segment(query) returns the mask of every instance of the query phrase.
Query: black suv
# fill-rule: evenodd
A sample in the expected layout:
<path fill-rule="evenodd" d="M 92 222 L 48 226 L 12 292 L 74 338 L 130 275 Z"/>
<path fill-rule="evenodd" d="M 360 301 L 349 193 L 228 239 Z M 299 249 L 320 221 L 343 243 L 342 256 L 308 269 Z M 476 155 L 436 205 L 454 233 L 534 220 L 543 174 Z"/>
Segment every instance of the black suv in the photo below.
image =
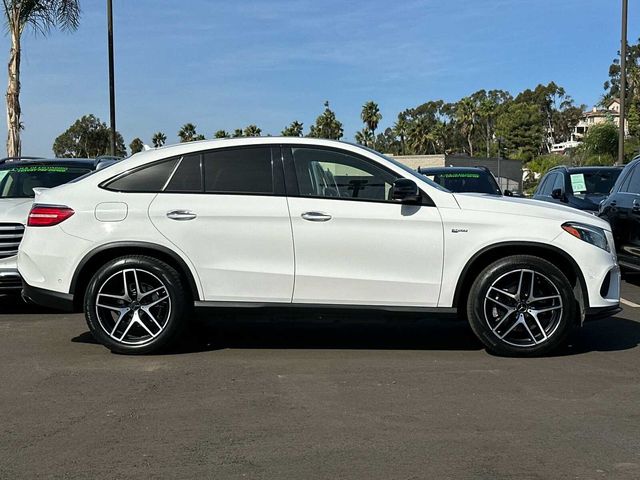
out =
<path fill-rule="evenodd" d="M 640 155 L 625 166 L 612 189 L 610 195 L 600 206 L 599 216 L 610 222 L 612 228 L 619 264 L 627 269 L 640 270 Z"/>
<path fill-rule="evenodd" d="M 542 177 L 533 195 L 533 199 L 563 204 L 582 210 L 589 211 L 595 214 L 598 210 L 601 203 L 608 195 L 622 171 L 622 167 L 575 167 L 559 166 L 553 168 Z"/>
<path fill-rule="evenodd" d="M 473 192 L 497 195 L 502 195 L 500 188 L 494 176 L 488 168 L 480 166 L 481 167 L 419 167 L 418 172 L 454 193 Z M 505 190 L 504 194 L 508 196 L 513 195 L 509 190 Z"/>

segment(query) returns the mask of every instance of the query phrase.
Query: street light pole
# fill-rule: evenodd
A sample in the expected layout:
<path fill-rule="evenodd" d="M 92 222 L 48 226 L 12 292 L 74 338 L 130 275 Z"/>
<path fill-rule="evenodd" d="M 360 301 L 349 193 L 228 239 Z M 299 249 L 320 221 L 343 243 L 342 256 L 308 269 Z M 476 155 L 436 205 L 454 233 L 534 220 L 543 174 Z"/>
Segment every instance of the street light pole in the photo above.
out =
<path fill-rule="evenodd" d="M 628 0 L 622 0 L 622 10 L 621 43 L 621 47 L 620 51 L 621 55 L 620 68 L 620 105 L 618 155 L 617 165 L 622 165 L 624 161 L 625 120 L 626 112 L 626 66 L 627 34 L 627 20 Z"/>
<path fill-rule="evenodd" d="M 115 103 L 115 91 L 114 68 L 113 36 L 113 25 L 112 4 L 112 0 L 107 0 L 108 41 L 108 51 L 109 73 L 110 114 L 110 148 L 112 157 L 116 155 L 116 126 Z"/>

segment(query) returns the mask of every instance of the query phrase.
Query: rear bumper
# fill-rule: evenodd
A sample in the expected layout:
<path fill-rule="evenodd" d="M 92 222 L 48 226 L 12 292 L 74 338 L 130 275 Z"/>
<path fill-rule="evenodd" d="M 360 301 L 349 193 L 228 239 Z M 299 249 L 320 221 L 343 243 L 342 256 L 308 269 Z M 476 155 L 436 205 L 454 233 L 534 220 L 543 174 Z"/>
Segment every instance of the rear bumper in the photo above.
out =
<path fill-rule="evenodd" d="M 622 311 L 622 308 L 618 305 L 606 307 L 602 307 L 588 308 L 585 313 L 585 321 L 589 321 L 602 319 L 610 317 Z"/>
<path fill-rule="evenodd" d="M 17 269 L 0 269 L 0 294 L 11 293 L 19 293 L 22 288 L 22 280 L 20 275 Z"/>
<path fill-rule="evenodd" d="M 25 283 L 24 282 L 22 290 L 22 296 L 26 299 L 34 303 L 50 308 L 70 312 L 74 311 L 74 297 L 72 294 L 64 293 L 33 287 Z"/>

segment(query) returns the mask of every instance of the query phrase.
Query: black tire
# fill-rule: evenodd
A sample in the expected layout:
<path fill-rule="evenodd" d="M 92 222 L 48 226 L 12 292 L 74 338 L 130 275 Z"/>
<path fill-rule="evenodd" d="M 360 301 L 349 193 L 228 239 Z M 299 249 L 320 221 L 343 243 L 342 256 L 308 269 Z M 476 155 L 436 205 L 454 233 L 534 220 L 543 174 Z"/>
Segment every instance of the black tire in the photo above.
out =
<path fill-rule="evenodd" d="M 538 356 L 548 354 L 564 343 L 577 322 L 578 309 L 576 300 L 569 280 L 556 266 L 546 260 L 535 256 L 517 255 L 498 260 L 486 267 L 473 282 L 467 301 L 467 314 L 471 328 L 488 350 L 493 353 L 504 356 Z M 527 301 L 531 294 L 531 283 L 533 283 L 533 301 Z"/>
<path fill-rule="evenodd" d="M 187 314 L 190 310 L 190 299 L 179 274 L 173 267 L 156 258 L 142 255 L 131 255 L 114 259 L 101 266 L 91 280 L 85 293 L 84 308 L 87 324 L 94 338 L 114 353 L 133 354 L 143 354 L 156 353 L 171 346 L 180 336 L 185 328 Z"/>

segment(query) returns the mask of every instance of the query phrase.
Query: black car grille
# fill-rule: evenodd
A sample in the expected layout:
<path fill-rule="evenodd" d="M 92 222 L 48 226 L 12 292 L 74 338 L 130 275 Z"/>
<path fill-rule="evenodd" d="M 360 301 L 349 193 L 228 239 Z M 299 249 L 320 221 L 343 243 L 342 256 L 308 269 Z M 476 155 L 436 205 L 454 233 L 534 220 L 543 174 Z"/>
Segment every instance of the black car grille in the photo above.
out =
<path fill-rule="evenodd" d="M 24 225 L 12 223 L 0 223 L 0 258 L 10 257 L 17 254 L 19 245 L 22 239 L 24 232 Z"/>

